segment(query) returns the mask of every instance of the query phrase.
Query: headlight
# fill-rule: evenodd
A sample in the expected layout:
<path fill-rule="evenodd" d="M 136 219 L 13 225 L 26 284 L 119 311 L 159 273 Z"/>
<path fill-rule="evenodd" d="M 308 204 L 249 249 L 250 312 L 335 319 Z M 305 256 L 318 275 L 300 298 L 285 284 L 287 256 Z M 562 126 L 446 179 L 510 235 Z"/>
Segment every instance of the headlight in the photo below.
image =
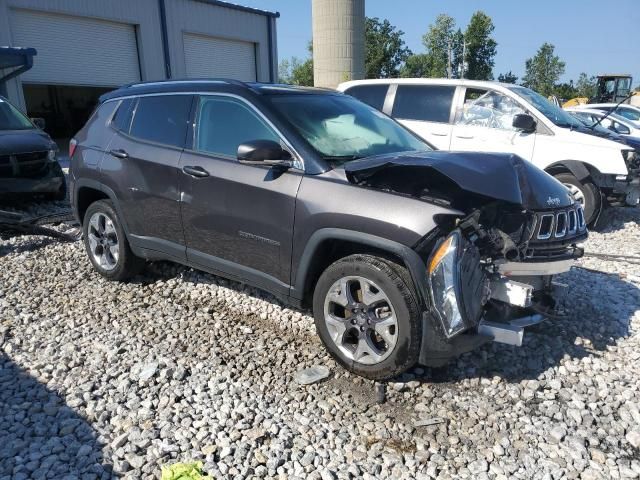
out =
<path fill-rule="evenodd" d="M 49 162 L 53 162 L 56 161 L 56 155 L 57 151 L 53 149 L 52 149 L 48 151 L 48 160 Z"/>
<path fill-rule="evenodd" d="M 459 299 L 458 256 L 458 249 L 461 241 L 459 232 L 455 231 L 447 237 L 443 243 L 436 249 L 428 263 L 428 269 L 431 299 L 434 308 L 441 321 L 446 335 L 450 337 L 464 329 L 465 325 L 460 308 Z"/>

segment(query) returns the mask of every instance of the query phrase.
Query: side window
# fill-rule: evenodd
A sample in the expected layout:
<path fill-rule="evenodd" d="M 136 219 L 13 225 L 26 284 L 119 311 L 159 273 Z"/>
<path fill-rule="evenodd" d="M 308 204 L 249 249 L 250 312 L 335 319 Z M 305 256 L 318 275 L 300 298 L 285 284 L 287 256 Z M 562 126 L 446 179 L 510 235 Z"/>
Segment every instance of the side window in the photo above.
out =
<path fill-rule="evenodd" d="M 159 96 L 139 97 L 130 131 L 130 135 L 141 139 L 182 148 L 185 141 L 189 118 L 192 101 L 192 95 L 163 95 Z"/>
<path fill-rule="evenodd" d="M 255 140 L 271 140 L 279 143 L 280 140 L 277 135 L 264 121 L 260 116 L 242 101 L 228 97 L 216 96 L 201 96 L 199 104 L 195 137 L 195 150 L 227 156 L 236 158 L 238 146 L 243 143 Z"/>
<path fill-rule="evenodd" d="M 526 113 L 524 109 L 513 99 L 500 93 L 491 90 L 466 88 L 464 103 L 461 109 L 457 112 L 455 123 L 459 125 L 481 126 L 483 127 L 507 130 L 514 130 L 512 125 L 514 116 L 518 114 Z"/>
<path fill-rule="evenodd" d="M 395 118 L 409 120 L 420 120 L 424 121 L 449 123 L 451 107 L 456 86 L 418 85 L 399 85 L 397 89 L 392 115 Z"/>
<path fill-rule="evenodd" d="M 372 84 L 370 85 L 360 85 L 352 87 L 346 90 L 345 93 L 352 96 L 378 110 L 382 110 L 383 108 L 389 85 L 385 84 Z"/>
<path fill-rule="evenodd" d="M 620 114 L 620 115 L 633 121 L 640 121 L 640 112 L 639 112 L 635 110 L 624 108 L 620 108 L 615 112 Z"/>
<path fill-rule="evenodd" d="M 121 102 L 112 120 L 112 124 L 116 129 L 125 133 L 129 133 L 134 103 L 135 105 L 135 100 L 130 98 L 131 99 L 126 99 Z"/>

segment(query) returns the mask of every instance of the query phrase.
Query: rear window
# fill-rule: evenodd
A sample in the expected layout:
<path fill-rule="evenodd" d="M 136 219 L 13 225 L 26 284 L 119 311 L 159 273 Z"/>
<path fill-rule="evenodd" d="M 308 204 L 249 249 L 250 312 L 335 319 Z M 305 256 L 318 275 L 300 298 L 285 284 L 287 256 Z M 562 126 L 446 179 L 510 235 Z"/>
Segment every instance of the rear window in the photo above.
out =
<path fill-rule="evenodd" d="M 121 102 L 112 120 L 112 124 L 116 129 L 129 134 L 134 103 L 135 103 L 134 99 L 126 99 Z"/>
<path fill-rule="evenodd" d="M 345 90 L 346 93 L 371 106 L 379 110 L 383 109 L 386 96 L 389 86 L 385 84 L 377 85 L 358 85 Z"/>
<path fill-rule="evenodd" d="M 159 96 L 140 97 L 136 106 L 133 120 L 130 131 L 132 136 L 145 140 L 183 148 L 186 137 L 188 123 L 192 101 L 192 95 L 165 95 Z"/>
<path fill-rule="evenodd" d="M 448 123 L 450 119 L 451 107 L 456 86 L 420 85 L 399 85 L 396 93 L 392 116 L 399 119 L 414 120 Z"/>

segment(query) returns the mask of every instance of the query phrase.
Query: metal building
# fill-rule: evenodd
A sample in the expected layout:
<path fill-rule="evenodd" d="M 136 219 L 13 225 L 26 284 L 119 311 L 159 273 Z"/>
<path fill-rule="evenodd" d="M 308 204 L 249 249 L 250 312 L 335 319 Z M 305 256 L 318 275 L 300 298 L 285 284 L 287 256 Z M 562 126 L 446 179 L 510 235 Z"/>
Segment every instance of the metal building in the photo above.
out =
<path fill-rule="evenodd" d="M 55 138 L 69 138 L 83 125 L 101 94 L 123 84 L 139 81 L 191 77 L 224 77 L 250 81 L 275 81 L 277 77 L 276 13 L 236 5 L 216 0 L 0 0 L 0 45 L 33 48 L 37 51 L 32 68 L 7 82 L 4 89 L 10 100 L 25 110 L 32 117 L 44 117 L 49 133 Z"/>

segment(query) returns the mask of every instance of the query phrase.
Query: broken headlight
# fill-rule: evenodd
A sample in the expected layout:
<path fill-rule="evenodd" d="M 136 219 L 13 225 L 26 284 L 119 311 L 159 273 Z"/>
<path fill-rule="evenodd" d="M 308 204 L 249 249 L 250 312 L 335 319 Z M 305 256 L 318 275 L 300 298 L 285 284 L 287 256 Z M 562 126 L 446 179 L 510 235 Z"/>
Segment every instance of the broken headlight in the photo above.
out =
<path fill-rule="evenodd" d="M 458 256 L 461 240 L 459 231 L 453 231 L 438 247 L 432 255 L 428 263 L 428 269 L 430 292 L 433 307 L 442 324 L 446 336 L 451 337 L 465 329 L 465 324 L 460 306 Z"/>

